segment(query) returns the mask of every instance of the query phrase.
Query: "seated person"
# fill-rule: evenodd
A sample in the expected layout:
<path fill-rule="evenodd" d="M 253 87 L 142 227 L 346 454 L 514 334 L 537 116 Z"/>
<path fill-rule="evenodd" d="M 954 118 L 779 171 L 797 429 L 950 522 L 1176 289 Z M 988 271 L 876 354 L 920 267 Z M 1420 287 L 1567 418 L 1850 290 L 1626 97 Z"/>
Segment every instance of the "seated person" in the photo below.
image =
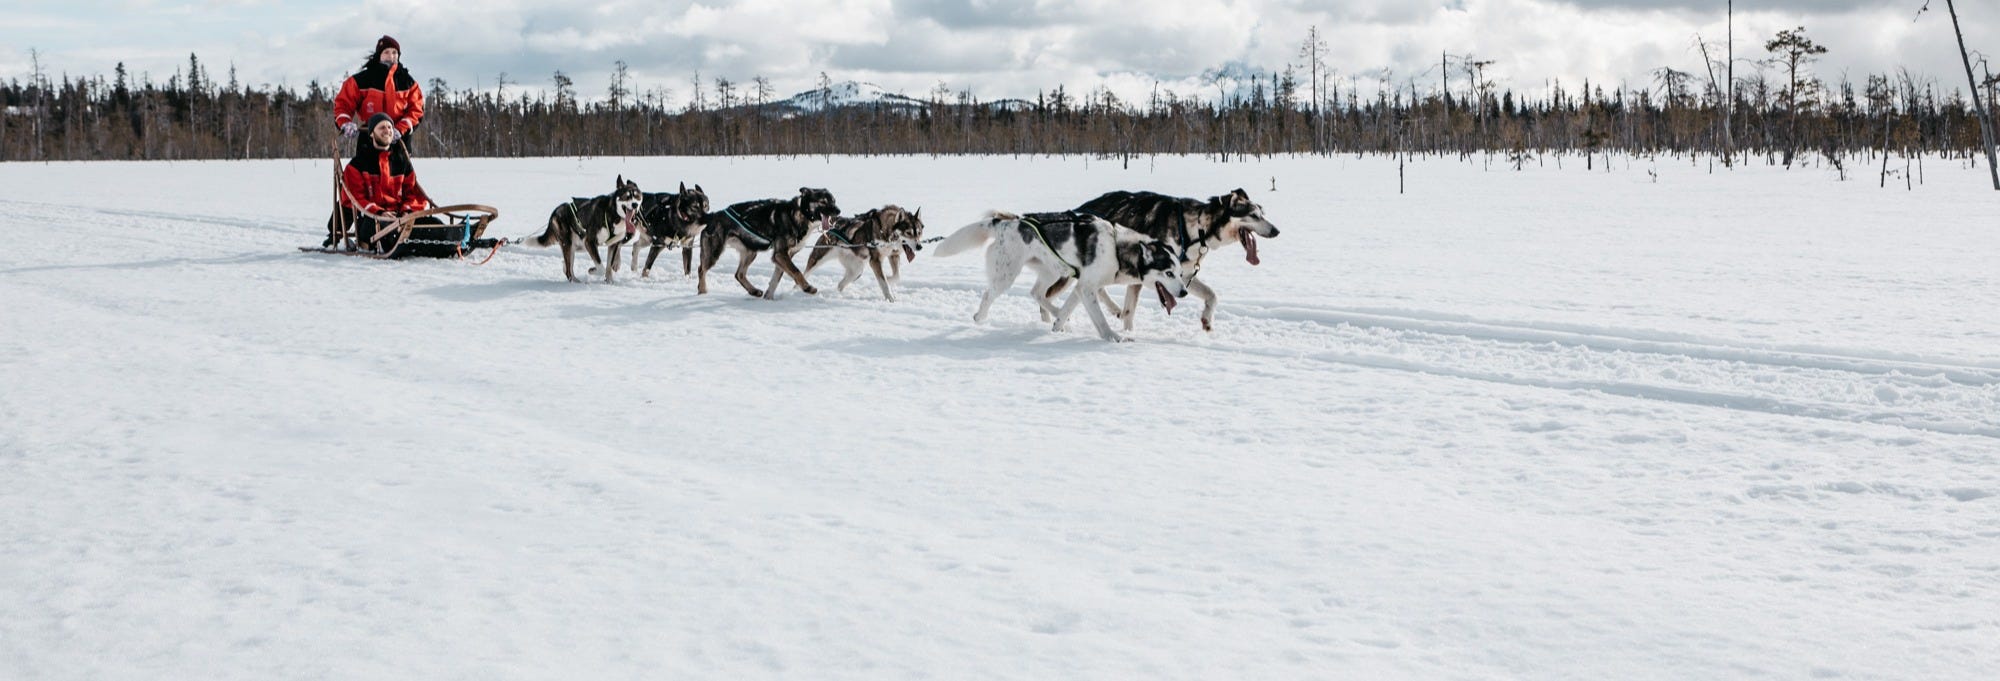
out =
<path fill-rule="evenodd" d="M 348 164 L 343 174 L 343 204 L 348 212 L 357 211 L 352 218 L 353 232 L 361 244 L 369 244 L 379 230 L 393 228 L 394 218 L 432 208 L 434 204 L 419 184 L 405 147 L 397 139 L 398 131 L 388 114 L 379 113 L 370 118 L 367 126 L 369 141 Z M 485 224 L 464 227 L 446 224 L 434 216 L 418 218 L 408 237 L 409 243 L 399 248 L 395 237 L 388 237 L 374 244 L 380 252 L 392 252 L 395 256 L 454 257 L 469 249 L 493 247 L 498 240 L 479 238 Z"/>
<path fill-rule="evenodd" d="M 370 139 L 368 144 L 362 145 L 343 173 L 344 204 L 363 213 L 356 216 L 354 232 L 363 244 L 369 243 L 378 229 L 389 226 L 387 221 L 379 223 L 368 215 L 390 218 L 431 208 L 432 203 L 418 183 L 408 155 L 401 145 L 395 144 L 398 132 L 391 117 L 383 112 L 370 117 L 366 126 Z M 377 244 L 384 250 L 394 248 L 393 240 Z M 434 218 L 423 218 L 420 223 L 443 224 Z"/>

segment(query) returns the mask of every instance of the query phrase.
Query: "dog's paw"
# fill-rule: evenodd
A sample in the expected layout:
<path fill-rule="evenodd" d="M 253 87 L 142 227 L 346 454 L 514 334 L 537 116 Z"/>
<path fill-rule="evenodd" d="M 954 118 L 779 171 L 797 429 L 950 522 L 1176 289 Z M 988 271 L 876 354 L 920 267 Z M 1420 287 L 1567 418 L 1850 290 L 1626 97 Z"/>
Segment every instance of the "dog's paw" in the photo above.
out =
<path fill-rule="evenodd" d="M 1105 334 L 1104 339 L 1109 342 L 1116 343 L 1128 343 L 1133 341 L 1133 339 L 1127 336 L 1116 334 Z"/>

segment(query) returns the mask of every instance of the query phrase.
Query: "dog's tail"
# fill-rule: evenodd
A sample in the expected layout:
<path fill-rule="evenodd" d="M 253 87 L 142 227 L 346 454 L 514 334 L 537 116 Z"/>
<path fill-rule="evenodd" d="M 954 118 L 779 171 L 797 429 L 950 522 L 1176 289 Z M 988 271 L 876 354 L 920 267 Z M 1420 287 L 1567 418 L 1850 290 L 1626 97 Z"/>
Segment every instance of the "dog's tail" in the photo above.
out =
<path fill-rule="evenodd" d="M 560 231 L 556 216 L 552 215 L 544 231 L 537 235 L 531 235 L 510 241 L 507 243 L 537 247 L 546 247 L 558 243 Z"/>
<path fill-rule="evenodd" d="M 998 211 L 989 211 L 984 219 L 965 226 L 944 239 L 936 248 L 934 253 L 934 257 L 948 257 L 986 244 L 1003 222 L 1018 220 L 1018 216 Z"/>

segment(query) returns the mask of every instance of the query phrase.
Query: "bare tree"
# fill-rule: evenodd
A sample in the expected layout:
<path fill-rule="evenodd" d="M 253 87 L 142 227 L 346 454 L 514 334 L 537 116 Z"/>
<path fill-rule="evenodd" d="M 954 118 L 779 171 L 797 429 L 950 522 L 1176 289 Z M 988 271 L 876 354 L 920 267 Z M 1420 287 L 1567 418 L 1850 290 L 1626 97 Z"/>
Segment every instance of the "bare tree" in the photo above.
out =
<path fill-rule="evenodd" d="M 1310 109 L 1314 125 L 1314 151 L 1322 151 L 1325 138 L 1324 129 L 1324 121 L 1321 109 L 1323 99 L 1320 91 L 1321 74 L 1326 68 L 1325 54 L 1329 46 L 1319 32 L 1315 24 L 1309 28 L 1307 36 L 1300 48 L 1298 55 L 1309 72 L 1312 101 Z"/>
<path fill-rule="evenodd" d="M 1978 115 L 1982 142 L 1985 147 L 1989 170 L 1995 190 L 2000 192 L 2000 165 L 1996 165 L 1996 157 L 1992 119 L 1991 114 L 1979 94 L 1980 88 L 1971 65 L 1953 0 L 1947 0 L 1947 7 L 1952 19 L 1954 29 L 1971 90 L 1970 94 Z"/>
<path fill-rule="evenodd" d="M 625 99 L 631 94 L 628 63 L 623 60 L 616 60 L 614 64 L 614 69 L 607 92 L 610 107 L 614 110 L 619 110 L 624 107 Z"/>

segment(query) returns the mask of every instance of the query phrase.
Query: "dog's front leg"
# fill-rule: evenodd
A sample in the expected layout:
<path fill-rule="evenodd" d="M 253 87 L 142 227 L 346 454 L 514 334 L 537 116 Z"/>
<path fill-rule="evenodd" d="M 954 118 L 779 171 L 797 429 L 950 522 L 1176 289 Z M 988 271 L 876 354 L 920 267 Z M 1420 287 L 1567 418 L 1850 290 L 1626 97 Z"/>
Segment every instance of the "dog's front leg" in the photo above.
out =
<path fill-rule="evenodd" d="M 664 249 L 664 247 L 656 245 L 652 246 L 644 263 L 644 267 L 642 271 L 642 278 L 650 278 L 650 272 L 656 261 L 658 256 Z M 638 268 L 637 246 L 635 244 L 634 261 L 634 268 Z"/>
<path fill-rule="evenodd" d="M 692 247 L 684 250 L 682 254 L 683 266 L 683 277 L 687 276 L 691 273 L 694 253 Z M 705 293 L 705 284 L 702 288 Z"/>
<path fill-rule="evenodd" d="M 594 239 L 585 239 L 585 246 L 588 254 L 593 262 L 593 266 L 589 269 L 588 273 L 592 275 L 597 275 L 602 270 L 604 263 L 599 250 L 599 245 Z"/>
<path fill-rule="evenodd" d="M 888 255 L 891 268 L 891 274 L 889 278 L 893 283 L 900 283 L 900 268 L 902 260 L 902 256 L 900 252 L 893 251 Z"/>
<path fill-rule="evenodd" d="M 1130 338 L 1120 335 L 1111 328 L 1097 295 L 1089 295 L 1085 297 L 1086 307 L 1101 337 L 1105 340 L 1111 342 L 1128 342 Z M 1073 296 L 1071 304 L 1073 306 L 1075 296 L 1083 295 L 1085 291 L 1079 290 Z"/>
<path fill-rule="evenodd" d="M 720 255 L 724 247 L 721 243 L 711 243 L 705 240 L 701 245 L 701 265 L 699 269 L 698 286 L 698 294 L 704 294 L 708 293 L 707 274 L 719 261 Z"/>
<path fill-rule="evenodd" d="M 1189 278 L 1186 282 L 1188 290 L 1204 301 L 1204 308 L 1201 318 L 1202 326 L 1205 331 L 1211 331 L 1216 308 L 1217 296 L 1207 285 L 1196 278 Z"/>
<path fill-rule="evenodd" d="M 1139 285 L 1132 285 L 1127 288 L 1123 309 L 1107 304 L 1113 314 L 1122 320 L 1124 331 L 1132 332 L 1137 307 L 1139 303 L 1143 287 L 1143 283 Z"/>
<path fill-rule="evenodd" d="M 604 269 L 604 277 L 605 283 L 612 283 L 614 275 L 619 268 L 621 257 L 623 250 L 622 245 L 612 245 L 607 247 L 608 254 L 608 264 Z"/>

